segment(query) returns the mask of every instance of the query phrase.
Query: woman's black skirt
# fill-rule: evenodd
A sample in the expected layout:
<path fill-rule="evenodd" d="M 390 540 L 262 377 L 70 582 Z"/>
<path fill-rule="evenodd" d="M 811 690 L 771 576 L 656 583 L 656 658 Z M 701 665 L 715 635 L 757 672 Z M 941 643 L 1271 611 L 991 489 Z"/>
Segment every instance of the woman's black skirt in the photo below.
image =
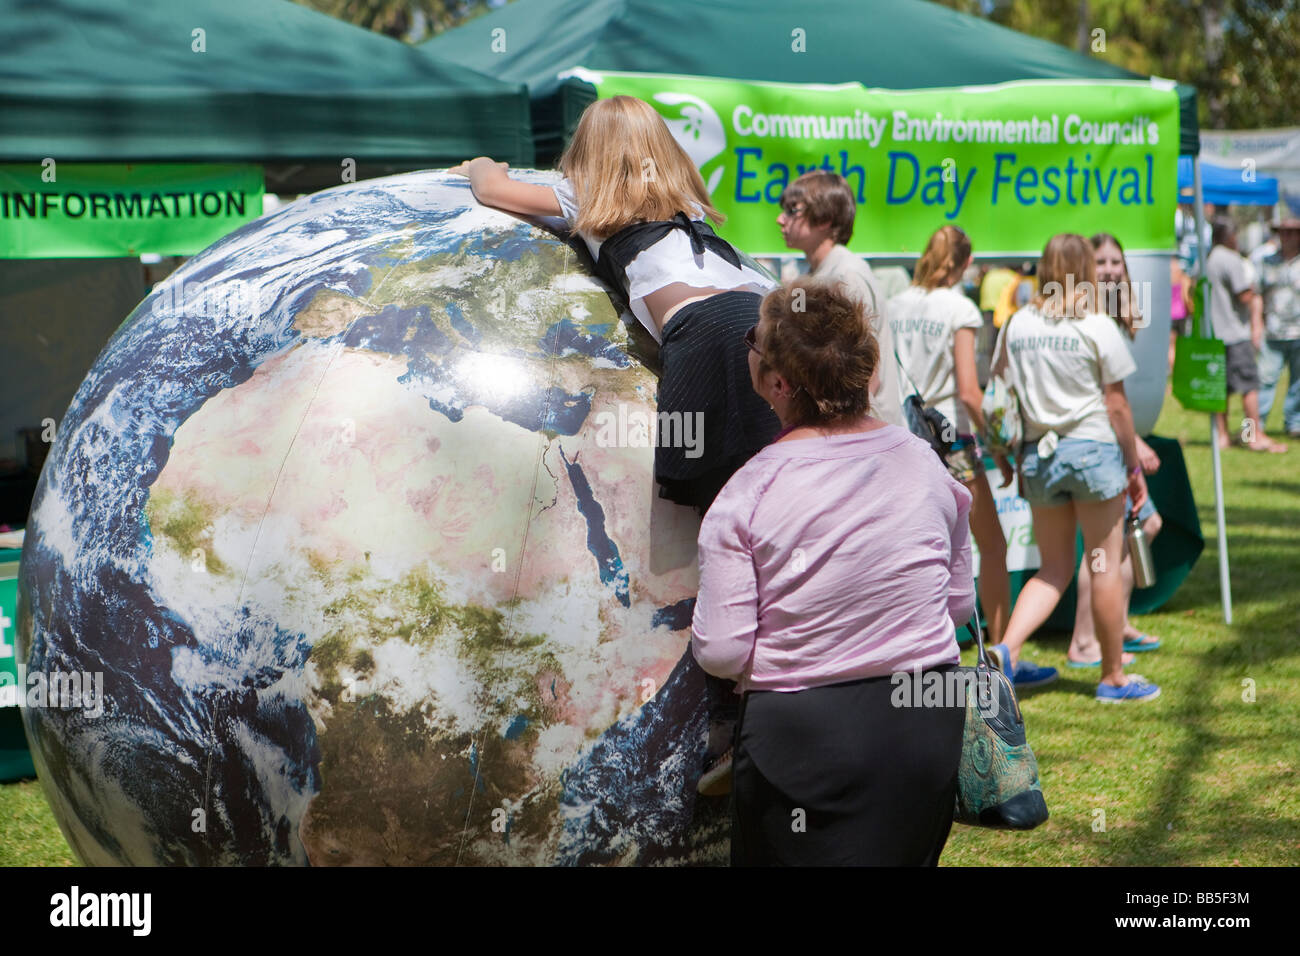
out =
<path fill-rule="evenodd" d="M 665 326 L 660 352 L 662 370 L 658 394 L 659 419 L 655 469 L 661 497 L 695 507 L 703 514 L 733 473 L 776 436 L 781 424 L 766 402 L 752 389 L 745 333 L 758 322 L 761 294 L 731 290 L 682 307 Z"/>
<path fill-rule="evenodd" d="M 745 695 L 734 751 L 732 803 L 732 864 L 742 866 L 787 865 L 870 865 L 901 866 L 936 865 L 952 824 L 966 710 L 964 699 L 945 706 L 895 707 L 896 681 L 886 676 L 792 692 L 752 691 Z M 952 664 L 933 669 L 946 675 Z"/>

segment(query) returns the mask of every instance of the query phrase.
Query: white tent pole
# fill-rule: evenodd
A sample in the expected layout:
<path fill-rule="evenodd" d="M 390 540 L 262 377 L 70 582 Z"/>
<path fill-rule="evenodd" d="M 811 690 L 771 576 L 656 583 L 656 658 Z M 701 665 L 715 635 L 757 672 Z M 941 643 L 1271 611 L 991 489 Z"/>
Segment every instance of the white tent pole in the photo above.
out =
<path fill-rule="evenodd" d="M 1210 421 L 1212 461 L 1215 501 L 1221 597 L 1225 623 L 1232 625 L 1232 606 L 1222 482 L 1221 455 L 1216 417 L 1211 413 Z M 1195 221 L 1199 267 L 1201 277 L 1207 276 L 1203 202 L 1199 155 L 1193 158 L 1193 177 Z M 1202 316 L 1199 335 L 1208 338 L 1213 336 L 1210 308 L 1211 291 L 1208 282 L 1203 285 Z"/>

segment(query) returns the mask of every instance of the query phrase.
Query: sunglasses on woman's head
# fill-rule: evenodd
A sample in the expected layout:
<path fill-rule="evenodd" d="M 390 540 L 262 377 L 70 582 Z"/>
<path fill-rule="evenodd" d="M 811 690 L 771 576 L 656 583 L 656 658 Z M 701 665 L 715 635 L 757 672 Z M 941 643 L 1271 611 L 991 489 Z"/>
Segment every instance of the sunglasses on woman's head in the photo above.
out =
<path fill-rule="evenodd" d="M 746 332 L 744 336 L 744 341 L 747 346 L 761 357 L 763 352 L 757 347 L 756 336 L 756 325 L 750 327 Z"/>

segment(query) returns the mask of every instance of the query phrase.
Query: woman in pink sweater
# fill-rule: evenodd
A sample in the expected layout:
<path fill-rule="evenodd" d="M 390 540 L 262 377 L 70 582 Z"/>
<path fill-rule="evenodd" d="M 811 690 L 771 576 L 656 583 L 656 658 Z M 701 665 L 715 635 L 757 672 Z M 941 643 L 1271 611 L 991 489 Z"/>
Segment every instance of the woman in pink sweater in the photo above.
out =
<path fill-rule="evenodd" d="M 693 652 L 704 671 L 738 681 L 744 700 L 734 743 L 733 864 L 935 864 L 951 825 L 964 719 L 964 700 L 945 700 L 940 706 L 909 706 L 916 698 L 900 692 L 901 678 L 952 668 L 959 661 L 953 626 L 967 621 L 975 606 L 968 524 L 971 496 L 920 438 L 870 416 L 868 384 L 880 356 L 862 308 L 831 284 L 803 277 L 770 293 L 762 303 L 759 323 L 750 337 L 752 385 L 782 420 L 783 431 L 729 480 L 706 516 L 699 537 L 701 580 L 693 621 Z"/>

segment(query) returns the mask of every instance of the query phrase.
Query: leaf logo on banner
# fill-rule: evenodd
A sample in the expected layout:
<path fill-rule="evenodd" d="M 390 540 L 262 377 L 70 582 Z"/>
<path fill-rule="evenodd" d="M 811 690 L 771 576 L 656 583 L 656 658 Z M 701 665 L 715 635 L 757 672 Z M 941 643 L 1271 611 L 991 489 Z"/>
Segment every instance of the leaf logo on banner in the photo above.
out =
<path fill-rule="evenodd" d="M 711 106 L 697 97 L 688 94 L 673 92 L 661 92 L 653 96 L 654 101 L 669 107 L 680 107 L 678 117 L 665 116 L 664 121 L 674 138 L 701 172 L 708 163 L 723 153 L 726 146 L 726 133 L 721 120 Z M 720 165 L 708 178 L 705 186 L 711 196 L 721 179 L 726 165 Z"/>

